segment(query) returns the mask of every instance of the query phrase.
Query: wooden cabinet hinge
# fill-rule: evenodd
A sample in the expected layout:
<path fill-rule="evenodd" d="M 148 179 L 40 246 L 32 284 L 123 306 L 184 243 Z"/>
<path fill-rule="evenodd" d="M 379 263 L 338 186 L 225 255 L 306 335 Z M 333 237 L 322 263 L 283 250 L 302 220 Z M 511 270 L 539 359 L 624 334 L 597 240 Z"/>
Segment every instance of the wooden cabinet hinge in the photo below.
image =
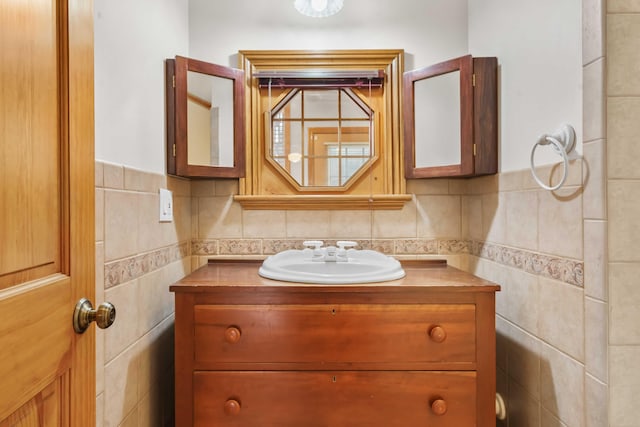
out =
<path fill-rule="evenodd" d="M 173 144 L 172 151 L 173 151 L 172 155 L 173 153 L 173 157 L 176 157 L 176 144 Z M 474 147 L 474 152 L 475 150 L 475 145 Z"/>
<path fill-rule="evenodd" d="M 473 156 L 475 157 L 477 154 L 477 146 L 474 142 L 473 147 Z"/>
<path fill-rule="evenodd" d="M 476 74 L 474 74 L 476 73 L 472 74 L 472 86 L 475 87 L 476 85 Z"/>
<path fill-rule="evenodd" d="M 172 85 L 174 89 L 176 86 L 176 78 L 174 74 L 172 77 Z"/>

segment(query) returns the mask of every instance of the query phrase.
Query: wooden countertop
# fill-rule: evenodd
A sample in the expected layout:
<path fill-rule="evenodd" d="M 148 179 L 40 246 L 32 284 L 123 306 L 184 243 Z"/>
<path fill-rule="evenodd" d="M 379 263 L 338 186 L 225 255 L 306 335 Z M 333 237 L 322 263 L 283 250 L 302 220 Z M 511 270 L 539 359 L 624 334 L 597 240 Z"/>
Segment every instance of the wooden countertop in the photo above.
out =
<path fill-rule="evenodd" d="M 214 293 L 234 291 L 240 294 L 273 292 L 284 293 L 355 293 L 372 292 L 376 294 L 388 293 L 441 292 L 493 292 L 501 290 L 499 285 L 447 265 L 445 261 L 431 260 L 401 262 L 406 273 L 404 278 L 392 281 L 372 283 L 335 285 L 298 283 L 279 281 L 263 278 L 257 273 L 262 261 L 211 260 L 208 264 L 198 269 L 170 287 L 171 292 L 182 293 Z"/>

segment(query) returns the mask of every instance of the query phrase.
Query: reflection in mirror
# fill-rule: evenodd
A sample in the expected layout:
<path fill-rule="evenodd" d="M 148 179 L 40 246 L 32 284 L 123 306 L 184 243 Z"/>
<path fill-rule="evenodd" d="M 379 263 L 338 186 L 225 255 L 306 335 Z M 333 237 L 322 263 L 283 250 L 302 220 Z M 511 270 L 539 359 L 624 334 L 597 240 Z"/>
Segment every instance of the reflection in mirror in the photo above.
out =
<path fill-rule="evenodd" d="M 229 79 L 188 71 L 187 76 L 187 107 L 188 163 L 192 165 L 234 167 L 233 140 L 233 81 Z"/>
<path fill-rule="evenodd" d="M 281 169 L 301 187 L 330 187 L 343 188 L 363 169 L 371 162 L 375 154 L 373 136 L 374 112 L 365 101 L 348 88 L 329 88 L 315 89 L 293 88 L 283 94 L 280 100 L 271 111 L 270 137 L 267 141 L 270 160 Z"/>
<path fill-rule="evenodd" d="M 176 55 L 175 59 L 166 59 L 167 135 L 167 170 L 169 174 L 185 177 L 212 178 L 234 178 L 244 176 L 245 169 L 244 72 L 236 69 Z"/>
<path fill-rule="evenodd" d="M 461 141 L 460 72 L 456 71 L 414 82 L 414 114 L 421 119 L 415 121 L 414 127 L 415 137 L 415 167 L 435 167 L 461 163 Z"/>

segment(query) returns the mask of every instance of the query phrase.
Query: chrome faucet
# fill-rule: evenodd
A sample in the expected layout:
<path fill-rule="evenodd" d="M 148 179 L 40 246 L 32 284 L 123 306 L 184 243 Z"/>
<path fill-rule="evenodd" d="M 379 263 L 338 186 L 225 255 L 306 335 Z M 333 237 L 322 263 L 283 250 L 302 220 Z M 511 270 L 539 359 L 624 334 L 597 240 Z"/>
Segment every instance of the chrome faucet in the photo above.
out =
<path fill-rule="evenodd" d="M 314 240 L 303 242 L 304 246 L 311 248 L 312 246 L 312 261 L 321 262 L 348 262 L 347 248 L 352 248 L 358 245 L 353 241 L 337 241 L 337 247 L 331 245 L 323 248 L 324 241 Z"/>

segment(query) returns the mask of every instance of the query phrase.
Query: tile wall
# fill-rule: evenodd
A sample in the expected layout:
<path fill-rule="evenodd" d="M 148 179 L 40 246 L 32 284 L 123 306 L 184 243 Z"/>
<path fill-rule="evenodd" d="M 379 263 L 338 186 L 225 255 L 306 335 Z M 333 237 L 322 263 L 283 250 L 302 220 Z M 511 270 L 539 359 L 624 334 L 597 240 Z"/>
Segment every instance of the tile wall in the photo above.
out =
<path fill-rule="evenodd" d="M 117 314 L 115 323 L 108 329 L 97 332 L 96 371 L 97 416 L 96 427 L 125 426 L 156 427 L 173 425 L 173 297 L 167 287 L 190 272 L 189 242 L 191 229 L 190 200 L 190 185 L 188 181 L 139 171 L 108 163 L 96 162 L 96 301 L 110 301 L 116 306 Z M 159 223 L 158 188 L 168 188 L 173 191 L 175 221 L 171 223 Z"/>
<path fill-rule="evenodd" d="M 640 393 L 640 375 L 637 370 L 640 359 L 640 305 L 640 255 L 636 249 L 636 243 L 640 235 L 640 171 L 637 165 L 637 160 L 640 149 L 638 143 L 640 132 L 640 49 L 640 2 L 627 0 L 608 0 L 607 5 L 606 81 L 607 133 L 607 174 L 609 218 L 608 228 L 609 332 L 610 427 L 626 427 L 638 425 L 640 418 L 640 408 L 637 397 Z"/>

